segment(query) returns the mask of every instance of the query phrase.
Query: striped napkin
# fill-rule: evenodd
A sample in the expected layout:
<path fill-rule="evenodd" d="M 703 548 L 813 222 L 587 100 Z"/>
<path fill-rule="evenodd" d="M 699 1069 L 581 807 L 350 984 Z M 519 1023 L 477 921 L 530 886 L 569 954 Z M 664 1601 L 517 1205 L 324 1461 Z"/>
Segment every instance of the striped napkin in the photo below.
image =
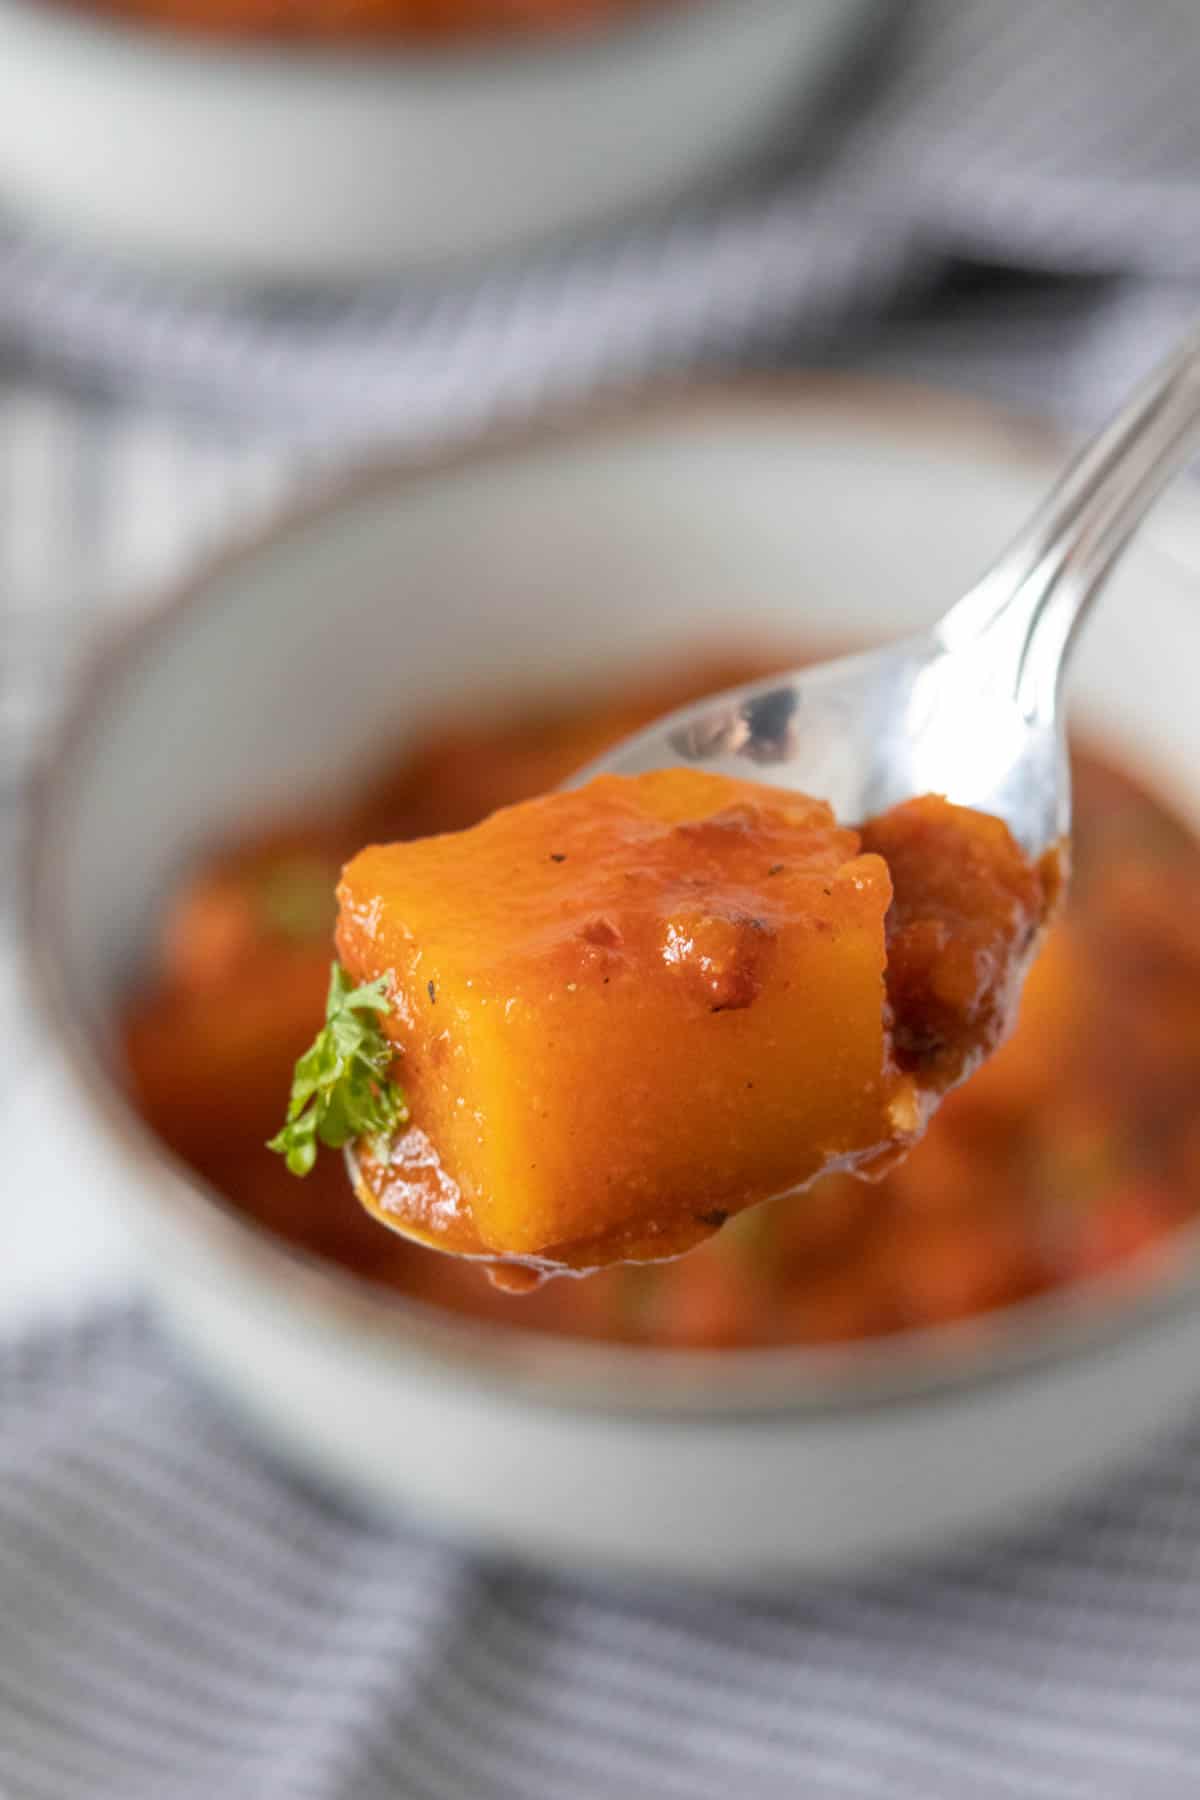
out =
<path fill-rule="evenodd" d="M 360 1519 L 269 1463 L 179 1367 L 142 1309 L 120 1301 L 78 1321 L 0 1338 L 0 1800 L 652 1800 L 817 1799 L 1190 1800 L 1200 1792 L 1200 1425 L 1193 1421 L 1140 1469 L 1020 1538 L 939 1564 L 751 1599 L 545 1576 L 478 1560 L 428 1534 Z M 381 439 L 426 440 L 655 373 L 798 358 L 946 381 L 1082 424 L 1104 409 L 1200 304 L 1200 16 L 1190 0 L 911 0 L 870 87 L 849 95 L 825 152 L 678 221 L 665 239 L 639 230 L 435 295 L 376 290 L 339 309 L 267 315 L 239 296 L 200 297 L 0 227 L 0 1135 L 19 1144 L 42 1051 L 25 1033 L 11 903 L 22 777 L 91 631 L 226 534 L 257 519 L 334 453 Z"/>
<path fill-rule="evenodd" d="M 741 1599 L 630 1583 L 572 1581 L 473 1559 L 432 1537 L 355 1518 L 271 1468 L 174 1365 L 143 1315 L 122 1310 L 0 1351 L 0 1793 L 8 1800 L 730 1800 L 1191 1800 L 1200 1790 L 1200 1426 L 1138 1471 L 1017 1542 L 921 1568 Z"/>
<path fill-rule="evenodd" d="M 380 283 L 347 297 L 286 305 L 149 278 L 80 250 L 0 227 L 0 346 L 124 392 L 134 388 L 262 423 L 314 444 L 427 439 L 648 377 L 802 347 L 810 359 L 844 342 L 847 330 L 924 296 L 949 261 L 964 258 L 1070 276 L 1132 274 L 1169 284 L 1200 279 L 1200 44 L 1194 0 L 909 0 L 859 76 L 831 105 L 825 136 L 806 141 L 748 190 L 680 212 L 670 223 L 628 228 L 573 248 L 444 283 Z"/>

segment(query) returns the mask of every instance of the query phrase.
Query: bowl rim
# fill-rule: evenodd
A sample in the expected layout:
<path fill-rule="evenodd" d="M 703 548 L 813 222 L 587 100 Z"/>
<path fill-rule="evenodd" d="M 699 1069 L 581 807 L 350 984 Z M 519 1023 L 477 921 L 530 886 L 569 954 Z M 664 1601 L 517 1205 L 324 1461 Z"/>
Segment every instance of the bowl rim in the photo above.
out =
<path fill-rule="evenodd" d="M 1064 442 L 1052 429 L 977 401 L 897 381 L 808 373 L 794 377 L 718 380 L 681 392 L 670 384 L 430 449 L 393 450 L 310 481 L 259 525 L 234 535 L 131 619 L 109 621 L 80 663 L 28 786 L 26 847 L 17 906 L 34 1007 L 71 1075 L 79 1099 L 127 1170 L 138 1174 L 156 1206 L 304 1312 L 335 1321 L 406 1356 L 533 1403 L 628 1417 L 742 1424 L 785 1417 L 850 1416 L 946 1403 L 1080 1359 L 1100 1357 L 1193 1306 L 1200 1288 L 1200 1220 L 1176 1229 L 1166 1263 L 1154 1258 L 967 1320 L 842 1347 L 788 1346 L 715 1351 L 659 1348 L 559 1337 L 459 1315 L 373 1284 L 330 1260 L 275 1237 L 238 1209 L 163 1145 L 135 1111 L 114 1070 L 70 1003 L 55 871 L 63 845 L 61 804 L 113 694 L 230 575 L 245 574 L 296 532 L 320 527 L 366 498 L 568 446 L 644 437 L 696 421 L 708 427 L 811 419 L 903 430 L 942 445 L 950 439 L 1050 476 L 1060 461 Z"/>
<path fill-rule="evenodd" d="M 372 79 L 411 72 L 422 77 L 467 76 L 532 71 L 562 61 L 619 57 L 694 27 L 704 15 L 735 11 L 746 0 L 645 0 L 625 12 L 573 31 L 519 31 L 444 43 L 412 41 L 385 36 L 315 39 L 207 34 L 112 11 L 90 0 L 0 0 L 0 13 L 18 14 L 58 41 L 175 66 L 183 63 L 224 75 L 236 69 Z M 870 0 L 860 0 L 865 12 Z"/>

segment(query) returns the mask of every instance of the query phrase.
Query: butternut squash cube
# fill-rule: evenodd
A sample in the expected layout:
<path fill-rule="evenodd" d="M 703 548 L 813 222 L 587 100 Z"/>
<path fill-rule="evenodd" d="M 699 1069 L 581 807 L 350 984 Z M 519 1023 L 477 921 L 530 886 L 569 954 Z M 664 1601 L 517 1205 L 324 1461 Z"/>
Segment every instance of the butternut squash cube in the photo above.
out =
<path fill-rule="evenodd" d="M 828 1166 L 859 1167 L 919 1128 L 911 1081 L 892 1069 L 885 998 L 886 920 L 893 893 L 887 865 L 815 799 L 689 769 L 605 778 L 498 812 L 469 831 L 362 850 L 345 869 L 339 890 L 338 955 L 360 982 L 388 974 L 392 1009 L 386 1019 L 413 1123 L 366 1171 L 367 1199 L 380 1216 L 451 1250 L 575 1267 L 678 1254 L 747 1206 L 801 1186 Z"/>

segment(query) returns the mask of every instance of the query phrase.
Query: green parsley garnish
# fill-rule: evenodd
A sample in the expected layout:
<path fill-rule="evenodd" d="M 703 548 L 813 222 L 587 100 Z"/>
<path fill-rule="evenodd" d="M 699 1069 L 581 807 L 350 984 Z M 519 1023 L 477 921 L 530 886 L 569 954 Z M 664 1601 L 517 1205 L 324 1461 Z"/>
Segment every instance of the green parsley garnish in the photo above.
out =
<path fill-rule="evenodd" d="M 378 1025 L 378 1016 L 389 1013 L 388 975 L 354 988 L 344 970 L 334 961 L 326 1006 L 326 1021 L 308 1051 L 296 1062 L 285 1127 L 268 1142 L 268 1148 L 284 1156 L 292 1174 L 304 1177 L 315 1164 L 318 1141 L 335 1150 L 358 1138 L 382 1137 L 408 1123 L 409 1111 L 403 1091 L 388 1075 L 395 1050 Z"/>

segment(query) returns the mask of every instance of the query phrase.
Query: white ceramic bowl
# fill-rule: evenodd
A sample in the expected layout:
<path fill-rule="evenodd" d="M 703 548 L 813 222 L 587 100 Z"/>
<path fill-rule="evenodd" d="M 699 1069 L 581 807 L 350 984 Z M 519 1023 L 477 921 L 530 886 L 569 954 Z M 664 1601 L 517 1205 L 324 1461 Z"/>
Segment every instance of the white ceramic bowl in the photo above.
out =
<path fill-rule="evenodd" d="M 115 1005 L 143 952 L 164 887 L 196 848 L 315 789 L 334 791 L 464 690 L 569 689 L 574 676 L 740 632 L 747 641 L 876 637 L 926 623 L 979 571 L 1048 480 L 1046 451 L 931 402 L 819 388 L 771 397 L 736 394 L 483 450 L 430 467 L 370 474 L 219 563 L 114 649 L 79 694 L 39 798 L 32 880 L 35 962 L 48 1016 L 71 1061 L 95 1170 L 114 1170 L 146 1248 L 145 1276 L 171 1328 L 205 1372 L 277 1447 L 355 1494 L 548 1563 L 618 1565 L 728 1579 L 841 1566 L 1010 1522 L 1130 1455 L 1200 1393 L 1200 1316 L 1193 1245 L 1172 1276 L 1133 1296 L 1103 1285 L 1021 1308 L 975 1329 L 913 1337 L 838 1358 L 813 1352 L 661 1353 L 546 1341 L 519 1330 L 488 1329 L 379 1294 L 262 1236 L 159 1148 L 127 1108 L 108 1062 Z M 1135 552 L 1089 627 L 1075 681 L 1081 706 L 1200 822 L 1200 713 L 1193 702 L 1200 629 L 1191 576 L 1150 545 Z M 1173 520 L 1176 543 L 1200 532 L 1189 503 Z"/>
<path fill-rule="evenodd" d="M 422 53 L 384 46 L 365 51 L 295 47 L 228 47 L 152 34 L 44 0 L 0 0 L 0 191 L 6 201 L 70 233 L 110 243 L 143 259 L 278 281 L 334 281 L 485 256 L 670 202 L 758 153 L 786 120 L 800 121 L 880 0 L 699 0 L 659 8 L 585 37 Z"/>

